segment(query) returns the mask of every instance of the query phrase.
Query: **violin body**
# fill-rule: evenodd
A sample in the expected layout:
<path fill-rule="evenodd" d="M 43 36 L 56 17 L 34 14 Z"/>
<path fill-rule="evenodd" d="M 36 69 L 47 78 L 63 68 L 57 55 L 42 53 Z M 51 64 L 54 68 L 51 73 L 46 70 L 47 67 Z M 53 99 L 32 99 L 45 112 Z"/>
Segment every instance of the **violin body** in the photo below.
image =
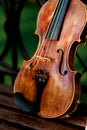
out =
<path fill-rule="evenodd" d="M 16 78 L 14 85 L 14 94 L 17 93 L 21 93 L 25 99 L 33 103 L 33 107 L 31 111 L 32 111 L 42 117 L 48 118 L 52 118 L 64 116 L 68 116 L 68 115 L 76 110 L 80 99 L 80 91 L 79 84 L 80 74 L 77 73 L 74 69 L 74 57 L 76 50 L 76 49 L 80 43 L 80 36 L 85 26 L 86 22 L 86 11 L 84 6 L 81 2 L 80 0 L 71 0 L 65 16 L 63 22 L 59 39 L 55 40 L 55 39 L 46 38 L 45 35 L 53 16 L 58 0 L 48 0 L 42 7 L 39 13 L 37 21 L 37 28 L 35 33 L 39 36 L 39 43 L 36 51 L 33 57 L 29 60 L 24 60 L 23 64 Z"/>

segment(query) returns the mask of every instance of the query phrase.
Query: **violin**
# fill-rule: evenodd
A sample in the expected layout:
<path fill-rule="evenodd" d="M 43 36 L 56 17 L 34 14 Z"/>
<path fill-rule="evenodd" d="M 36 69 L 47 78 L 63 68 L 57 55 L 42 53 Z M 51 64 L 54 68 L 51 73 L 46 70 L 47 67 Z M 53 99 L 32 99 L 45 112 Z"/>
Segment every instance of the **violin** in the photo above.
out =
<path fill-rule="evenodd" d="M 79 0 L 48 0 L 42 7 L 38 15 L 37 22 L 37 26 L 35 34 L 39 35 L 39 43 L 36 51 L 33 57 L 29 60 L 24 60 L 21 68 L 16 78 L 14 83 L 14 87 L 15 103 L 19 106 L 23 108 L 22 101 L 22 100 L 17 99 L 19 93 L 26 101 L 25 108 L 26 106 L 27 111 L 35 113 L 40 116 L 46 118 L 67 117 L 76 110 L 80 101 L 80 87 L 79 83 L 80 77 L 81 76 L 74 68 L 74 56 L 76 52 L 77 47 L 81 44 L 81 40 L 80 37 L 86 24 L 86 9 L 83 3 Z M 25 103 L 24 101 L 23 104 Z"/>

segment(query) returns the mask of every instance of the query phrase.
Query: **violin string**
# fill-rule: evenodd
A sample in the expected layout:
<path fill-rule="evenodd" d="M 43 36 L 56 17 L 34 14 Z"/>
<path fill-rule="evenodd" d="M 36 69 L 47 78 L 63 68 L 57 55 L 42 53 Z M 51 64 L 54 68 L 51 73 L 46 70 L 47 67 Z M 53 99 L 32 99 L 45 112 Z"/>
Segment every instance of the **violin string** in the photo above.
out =
<path fill-rule="evenodd" d="M 46 44 L 44 45 L 48 46 L 44 48 L 46 48 L 44 53 L 44 57 L 45 59 L 43 63 L 43 69 L 47 69 L 47 67 L 50 68 L 49 66 L 51 65 L 49 63 L 51 55 L 53 48 L 51 47 L 54 43 L 53 42 L 55 41 L 46 40 Z M 52 45 L 52 43 L 53 43 L 53 44 Z"/>
<path fill-rule="evenodd" d="M 56 27 L 54 25 L 58 24 L 58 22 L 56 22 L 56 18 L 58 20 L 61 14 L 62 8 L 63 8 L 64 0 L 63 1 L 62 0 L 59 0 L 58 4 L 57 5 L 52 19 L 50 27 L 49 28 L 47 33 L 48 35 L 47 36 L 53 35 L 52 32 L 55 32 L 53 31 L 53 28 Z M 44 48 L 45 46 L 44 45 L 46 45 L 46 43 L 45 43 L 46 40 L 45 39 L 44 37 L 41 45 L 37 54 L 37 56 L 41 56 L 43 50 L 44 51 Z M 45 53 L 44 56 L 46 56 L 47 53 L 49 55 L 50 54 L 50 51 L 51 49 L 49 51 L 50 45 L 53 48 L 53 46 L 54 44 L 51 44 L 51 42 L 54 43 L 51 41 L 51 42 L 50 41 L 47 43 L 47 47 L 45 48 Z M 37 60 L 39 60 L 38 57 L 36 57 L 36 61 L 35 62 L 37 62 Z M 51 45 L 52 45 L 52 46 Z"/>
<path fill-rule="evenodd" d="M 45 53 L 43 52 L 45 49 L 46 41 L 47 40 L 43 39 L 42 44 L 40 47 L 39 51 L 37 55 L 36 60 L 38 60 L 38 67 L 39 69 L 41 65 L 40 62 L 41 60 L 43 60 L 42 56 L 43 57 L 42 53 Z M 42 65 L 42 69 L 43 67 L 43 63 Z M 42 63 L 43 61 L 41 62 Z"/>
<path fill-rule="evenodd" d="M 48 57 L 47 56 L 49 57 L 50 52 L 50 48 L 51 44 L 50 41 L 46 43 L 48 44 L 46 49 L 44 50 L 46 50 L 44 54 L 44 57 Z M 46 67 L 46 64 L 49 69 L 49 65 L 48 67 L 49 64 L 47 65 L 48 62 L 46 61 L 44 62 L 43 63 L 43 69 L 47 68 Z M 49 47 L 49 51 L 48 49 Z"/>
<path fill-rule="evenodd" d="M 69 2 L 69 0 L 66 1 L 64 0 L 61 1 L 61 0 L 59 1 L 59 4 L 58 4 L 59 6 L 56 7 L 56 9 L 55 8 L 56 12 L 54 13 L 54 16 L 53 16 L 54 19 L 52 20 L 51 25 L 52 25 L 51 28 L 48 33 L 49 34 L 50 38 L 49 37 L 46 37 L 51 40 L 54 40 L 54 39 L 57 40 L 57 36 L 56 39 L 55 39 L 55 31 L 57 27 L 57 30 L 59 30 L 58 32 L 57 32 L 58 34 L 56 34 L 58 37 L 61 27 L 63 21 L 62 20 L 63 20 L 65 14 L 65 11 L 66 11 Z M 48 46 L 46 51 L 48 52 L 49 49 L 49 46 Z M 62 18 L 61 18 L 61 15 L 63 13 Z M 52 49 L 54 45 L 52 46 Z M 66 2 L 66 5 L 65 2 Z M 59 8 L 61 8 L 59 9 Z M 60 19 L 62 19 L 60 20 Z M 64 9 L 63 9 L 64 8 Z"/>
<path fill-rule="evenodd" d="M 62 0 L 59 0 L 56 7 L 54 11 L 54 14 L 52 19 L 49 25 L 47 30 L 46 35 L 46 36 L 44 37 L 49 38 L 54 25 L 55 21 L 56 21 L 56 17 L 55 16 L 57 15 L 61 5 Z"/>
<path fill-rule="evenodd" d="M 51 38 L 52 39 L 53 35 L 54 37 L 54 32 L 57 27 L 58 22 L 63 9 L 64 4 L 65 0 L 60 0 L 56 7 L 53 17 L 51 21 L 50 26 L 48 29 L 48 31 L 46 35 L 46 38 Z M 54 46 L 55 46 L 55 42 L 52 40 L 50 40 L 49 40 L 44 56 L 46 56 L 48 55 L 48 57 L 51 56 L 52 51 Z M 43 68 L 46 66 L 44 62 Z M 57 39 L 56 38 L 56 40 L 57 40 Z M 48 63 L 48 65 L 49 65 L 49 64 Z M 50 67 L 49 66 L 49 68 L 50 68 Z"/>
<path fill-rule="evenodd" d="M 55 25 L 55 23 L 58 24 L 58 22 L 56 23 L 56 19 L 58 19 L 61 14 L 61 11 L 62 11 L 63 5 L 64 4 L 64 0 L 63 0 L 63 3 L 62 3 L 62 0 L 59 0 L 58 6 L 56 7 L 56 9 L 55 8 L 54 19 L 52 21 L 50 26 L 51 26 L 51 29 L 49 30 L 48 35 L 51 35 L 52 32 L 53 32 L 54 26 L 53 25 Z M 51 43 L 48 43 L 48 45 L 45 52 L 45 56 L 46 56 L 46 54 L 49 52 L 49 47 Z M 52 44 L 53 45 L 52 48 L 53 48 L 54 44 Z M 59 7 L 61 10 L 59 10 Z M 58 13 L 59 13 L 59 16 L 58 16 Z M 53 43 L 52 41 L 51 41 Z M 57 18 L 58 17 L 58 18 Z M 52 25 L 52 26 L 51 25 Z M 52 26 L 53 26 L 53 27 Z M 52 39 L 51 40 L 52 40 Z"/>
<path fill-rule="evenodd" d="M 49 27 L 46 35 L 49 36 L 51 35 L 53 28 L 54 25 L 57 17 L 58 17 L 58 13 L 62 5 L 63 8 L 62 4 L 62 0 L 59 0 L 59 1 L 54 12 L 54 14 L 51 22 L 50 27 Z M 47 40 L 43 39 L 45 40 L 43 41 L 41 46 L 40 47 L 38 54 L 38 57 L 40 53 L 41 55 L 41 53 L 44 49 L 44 45 L 48 44 L 47 45 L 47 47 L 45 47 L 45 50 L 44 57 L 48 55 L 49 58 L 49 54 L 50 56 L 54 43 L 53 45 L 53 41 L 48 40 L 50 41 L 47 43 L 44 42 Z M 45 68 L 45 63 L 47 62 L 43 62 L 43 68 Z M 51 49 L 49 51 L 49 49 L 51 45 Z M 64 1 L 65 0 L 63 0 L 63 1 Z M 61 11 L 60 10 L 60 12 L 61 12 Z M 45 38 L 46 38 L 46 37 L 45 36 Z M 44 43 L 44 44 L 43 45 L 43 43 Z M 36 59 L 37 61 L 37 58 Z"/>
<path fill-rule="evenodd" d="M 33 67 L 36 63 L 38 64 L 39 64 L 39 56 L 41 56 L 43 49 L 44 51 L 45 43 L 45 39 L 43 38 L 40 46 L 39 49 L 36 50 L 39 50 L 36 55 L 35 59 L 33 63 Z M 36 62 L 38 61 L 38 63 Z"/>
<path fill-rule="evenodd" d="M 53 21 L 53 26 L 51 31 L 50 38 L 51 38 L 57 40 L 59 34 L 57 34 L 59 32 L 60 32 L 62 20 L 61 22 L 60 18 L 61 20 L 61 16 L 65 2 L 65 0 L 62 0 L 62 2 L 59 10 L 58 8 L 55 14 L 55 21 Z M 56 29 L 57 31 L 57 33 L 56 34 L 55 36 Z M 56 35 L 57 35 L 56 39 L 55 38 Z"/>
<path fill-rule="evenodd" d="M 58 6 L 57 6 L 52 19 L 50 25 L 50 26 L 47 31 L 49 31 L 46 33 L 46 37 L 52 39 L 52 40 L 56 40 L 59 39 L 60 33 L 60 32 L 62 25 L 66 10 L 70 1 L 71 0 L 65 0 L 67 1 L 63 0 L 62 0 L 62 4 L 60 0 L 59 2 L 61 3 L 57 5 L 60 5 Z M 65 3 L 66 1 L 66 5 Z"/>

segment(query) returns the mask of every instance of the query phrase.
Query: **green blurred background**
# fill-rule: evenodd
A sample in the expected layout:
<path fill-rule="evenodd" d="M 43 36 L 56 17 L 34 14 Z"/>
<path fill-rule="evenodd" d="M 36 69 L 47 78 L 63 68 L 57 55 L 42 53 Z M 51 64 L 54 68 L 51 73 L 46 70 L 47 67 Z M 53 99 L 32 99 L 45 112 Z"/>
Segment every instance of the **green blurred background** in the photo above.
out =
<path fill-rule="evenodd" d="M 37 16 L 40 9 L 40 5 L 36 2 L 34 0 L 30 0 L 32 1 L 27 2 L 25 6 L 22 11 L 20 22 L 20 30 L 22 39 L 25 47 L 30 57 L 32 57 L 36 50 L 38 43 L 38 36 L 34 35 L 34 34 L 36 27 Z M 6 42 L 7 37 L 5 32 L 4 29 L 4 24 L 6 19 L 3 9 L 0 4 L 0 54 L 3 50 Z M 77 52 L 80 56 L 82 60 L 86 67 L 87 65 L 87 44 L 83 45 L 80 45 L 77 50 Z M 75 56 L 74 64 L 77 71 L 81 73 L 84 69 L 83 67 L 80 63 L 77 57 Z M 81 76 L 80 84 L 83 86 L 87 86 L 87 72 L 83 73 L 82 78 Z M 12 65 L 11 60 L 11 49 L 8 54 L 5 58 L 4 61 L 8 63 L 11 66 Z M 20 53 L 20 50 L 18 53 L 18 67 L 20 68 L 22 65 L 23 60 L 24 60 Z M 82 100 L 87 103 L 87 94 L 81 94 L 81 100 Z M 10 77 L 6 77 L 5 84 L 11 85 L 11 81 Z"/>

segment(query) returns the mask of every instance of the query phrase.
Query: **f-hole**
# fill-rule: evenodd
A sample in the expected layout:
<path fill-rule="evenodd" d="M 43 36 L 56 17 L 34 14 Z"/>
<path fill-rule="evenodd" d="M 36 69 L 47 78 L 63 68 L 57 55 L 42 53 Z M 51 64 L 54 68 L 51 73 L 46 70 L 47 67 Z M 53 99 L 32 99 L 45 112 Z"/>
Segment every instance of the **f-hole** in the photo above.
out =
<path fill-rule="evenodd" d="M 63 76 L 64 76 L 69 72 L 66 70 L 64 70 L 63 74 L 61 70 L 63 60 L 64 54 L 63 50 L 62 49 L 58 49 L 57 52 L 58 53 L 60 53 L 61 51 L 62 54 L 59 67 L 59 73 Z"/>

